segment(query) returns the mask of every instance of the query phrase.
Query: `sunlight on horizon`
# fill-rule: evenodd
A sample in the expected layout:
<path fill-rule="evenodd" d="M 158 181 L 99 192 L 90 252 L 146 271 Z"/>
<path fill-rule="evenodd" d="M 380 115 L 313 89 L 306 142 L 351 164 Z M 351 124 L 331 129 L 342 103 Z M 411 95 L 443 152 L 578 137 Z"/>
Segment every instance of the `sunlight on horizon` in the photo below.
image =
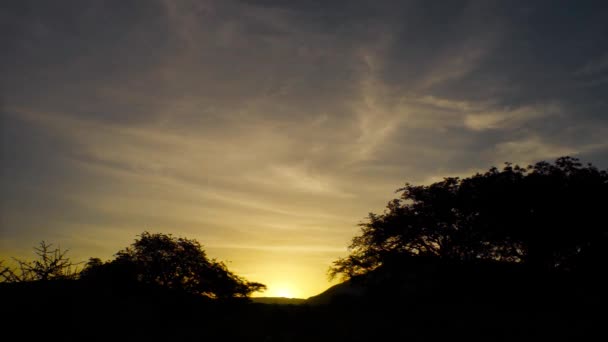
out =
<path fill-rule="evenodd" d="M 267 284 L 269 289 L 265 292 L 259 293 L 253 296 L 260 297 L 273 297 L 296 298 L 304 298 L 309 296 L 302 296 L 301 291 L 291 286 L 291 284 L 280 283 L 275 285 L 273 284 Z"/>

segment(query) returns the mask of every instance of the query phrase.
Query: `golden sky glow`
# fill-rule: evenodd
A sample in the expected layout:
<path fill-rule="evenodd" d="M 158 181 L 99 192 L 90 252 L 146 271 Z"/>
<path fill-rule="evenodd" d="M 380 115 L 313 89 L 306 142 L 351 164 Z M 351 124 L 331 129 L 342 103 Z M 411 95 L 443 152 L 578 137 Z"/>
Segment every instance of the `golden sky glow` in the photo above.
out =
<path fill-rule="evenodd" d="M 540 8 L 476 1 L 428 6 L 420 2 L 371 2 L 362 4 L 255 1 L 150 1 L 134 5 L 130 1 L 57 3 L 40 1 L 7 6 L 0 19 L 8 29 L 0 59 L 0 106 L 2 137 L 2 189 L 0 213 L 0 257 L 28 257 L 39 240 L 60 243 L 77 261 L 96 256 L 108 260 L 145 230 L 198 239 L 211 257 L 225 261 L 236 274 L 268 285 L 267 296 L 309 297 L 331 286 L 325 273 L 333 260 L 347 254 L 346 247 L 369 212 L 379 212 L 404 182 L 428 183 L 446 176 L 467 175 L 507 161 L 528 163 L 569 154 L 590 160 L 603 169 L 608 161 L 608 126 L 605 121 L 608 62 L 602 16 L 582 11 L 586 25 L 567 26 L 567 33 L 530 24 L 563 15 Z M 553 40 L 566 34 L 571 40 Z"/>

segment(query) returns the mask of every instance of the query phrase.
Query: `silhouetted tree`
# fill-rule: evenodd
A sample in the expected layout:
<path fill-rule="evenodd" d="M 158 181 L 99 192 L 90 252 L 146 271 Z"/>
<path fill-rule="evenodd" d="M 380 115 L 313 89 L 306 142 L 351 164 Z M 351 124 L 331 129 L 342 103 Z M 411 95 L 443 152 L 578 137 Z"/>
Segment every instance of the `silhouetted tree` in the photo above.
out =
<path fill-rule="evenodd" d="M 606 215 L 608 204 L 608 173 L 589 164 L 584 167 L 576 158 L 562 157 L 552 164 L 543 161 L 524 168 L 507 163 L 503 169 L 492 168 L 486 172 L 463 179 L 450 177 L 430 185 L 407 185 L 396 191 L 401 192 L 400 198 L 392 200 L 382 214 L 370 213 L 367 221 L 360 224 L 362 233 L 351 241 L 349 256 L 336 261 L 330 271 L 331 276 L 342 275 L 347 278 L 366 273 L 384 264 L 388 264 L 405 256 L 426 256 L 463 261 L 484 259 L 508 262 L 521 262 L 537 270 L 579 270 L 587 268 L 606 270 L 606 257 L 608 253 L 608 229 Z"/>
<path fill-rule="evenodd" d="M 77 264 L 72 263 L 66 256 L 68 250 L 63 251 L 59 248 L 53 248 L 52 244 L 41 241 L 38 247 L 34 248 L 37 259 L 30 261 L 13 258 L 17 264 L 16 270 L 0 263 L 0 281 L 7 282 L 47 281 L 48 280 L 71 279 L 76 279 L 78 275 Z"/>
<path fill-rule="evenodd" d="M 224 263 L 212 259 L 208 259 L 205 252 L 198 241 L 184 238 L 176 238 L 167 234 L 152 234 L 144 231 L 131 246 L 118 252 L 115 260 L 104 263 L 99 259 L 91 258 L 82 272 L 82 280 L 124 282 L 136 282 L 184 291 L 193 294 L 199 294 L 215 298 L 246 297 L 254 292 L 264 290 L 266 285 L 253 282 L 249 282 L 229 271 Z"/>

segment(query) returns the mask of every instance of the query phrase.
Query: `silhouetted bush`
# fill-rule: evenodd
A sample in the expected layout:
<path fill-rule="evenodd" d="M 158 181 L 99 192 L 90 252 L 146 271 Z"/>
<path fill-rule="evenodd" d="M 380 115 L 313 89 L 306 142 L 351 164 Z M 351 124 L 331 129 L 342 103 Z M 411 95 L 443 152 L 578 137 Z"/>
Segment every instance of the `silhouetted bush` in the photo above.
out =
<path fill-rule="evenodd" d="M 229 271 L 224 263 L 212 259 L 208 259 L 205 252 L 198 241 L 184 238 L 176 238 L 167 234 L 152 234 L 145 231 L 131 246 L 118 252 L 115 259 L 104 263 L 99 259 L 91 258 L 80 275 L 83 281 L 116 286 L 131 286 L 136 283 L 183 291 L 191 294 L 202 295 L 214 298 L 248 297 L 252 292 L 264 290 L 266 285 L 248 281 Z"/>
<path fill-rule="evenodd" d="M 38 247 L 34 248 L 37 259 L 30 261 L 13 258 L 17 264 L 17 268 L 12 268 L 4 265 L 0 261 L 0 281 L 5 282 L 21 282 L 40 281 L 57 280 L 76 279 L 78 275 L 77 264 L 72 263 L 66 256 L 68 250 L 63 251 L 59 248 L 53 248 L 52 244 L 41 241 Z"/>

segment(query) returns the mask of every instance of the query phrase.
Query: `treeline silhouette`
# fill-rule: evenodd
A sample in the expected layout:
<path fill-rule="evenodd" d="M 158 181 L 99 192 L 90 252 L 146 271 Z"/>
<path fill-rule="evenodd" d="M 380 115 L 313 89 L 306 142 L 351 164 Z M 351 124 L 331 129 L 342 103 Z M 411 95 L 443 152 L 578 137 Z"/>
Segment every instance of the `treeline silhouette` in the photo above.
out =
<path fill-rule="evenodd" d="M 117 252 L 114 259 L 104 262 L 98 258 L 91 258 L 80 272 L 76 272 L 75 266 L 66 255 L 67 251 L 62 251 L 43 241 L 35 250 L 38 259 L 33 261 L 15 260 L 19 266 L 15 269 L 5 266 L 0 269 L 2 280 L 9 283 L 60 280 L 78 280 L 88 286 L 110 288 L 124 290 L 135 286 L 164 289 L 212 298 L 246 298 L 253 292 L 266 290 L 266 285 L 254 282 L 250 282 L 228 270 L 225 264 L 214 259 L 208 259 L 199 242 L 192 239 L 174 237 L 169 234 L 143 232 L 131 246 Z"/>
<path fill-rule="evenodd" d="M 341 275 L 347 278 L 368 272 L 382 265 L 391 264 L 403 256 L 422 256 L 461 262 L 489 261 L 525 264 L 533 272 L 558 271 L 597 271 L 608 262 L 608 228 L 606 222 L 606 210 L 608 206 L 608 174 L 590 165 L 584 166 L 575 158 L 561 157 L 553 164 L 542 162 L 524 168 L 508 164 L 501 170 L 492 167 L 488 172 L 463 179 L 450 177 L 427 186 L 406 185 L 400 189 L 401 197 L 390 202 L 383 214 L 370 213 L 367 221 L 361 224 L 361 234 L 353 239 L 348 257 L 336 261 L 330 271 L 332 276 Z"/>
<path fill-rule="evenodd" d="M 266 289 L 265 285 L 254 282 L 249 282 L 229 271 L 224 263 L 208 259 L 205 252 L 198 241 L 185 238 L 176 238 L 166 234 L 144 232 L 131 246 L 118 252 L 115 259 L 104 263 L 99 258 L 91 258 L 80 274 L 81 279 L 88 282 L 122 286 L 124 284 L 138 283 L 181 291 L 190 294 L 214 298 L 248 297 L 252 293 Z"/>
<path fill-rule="evenodd" d="M 525 168 L 507 163 L 502 170 L 495 168 L 463 179 L 450 177 L 429 185 L 406 185 L 398 190 L 400 197 L 389 202 L 382 214 L 370 213 L 366 221 L 360 223 L 361 233 L 352 240 L 349 256 L 336 260 L 330 270 L 330 276 L 344 278 L 349 286 L 360 289 L 359 296 L 337 296 L 315 300 L 351 305 L 356 302 L 371 306 L 383 305 L 388 302 L 405 306 L 412 310 L 423 310 L 432 307 L 448 312 L 462 312 L 463 307 L 480 314 L 515 312 L 528 314 L 541 312 L 561 313 L 562 317 L 571 317 L 576 323 L 586 314 L 605 311 L 608 268 L 608 222 L 606 218 L 608 206 L 608 173 L 589 164 L 583 166 L 576 158 L 562 157 L 552 163 L 540 162 Z M 587 316 L 587 323 L 596 319 Z M 607 318 L 604 313 L 596 317 Z"/>
<path fill-rule="evenodd" d="M 349 256 L 336 260 L 330 270 L 330 276 L 343 278 L 344 282 L 298 305 L 272 305 L 252 303 L 246 299 L 252 292 L 265 289 L 264 285 L 246 280 L 229 271 L 225 264 L 208 258 L 198 241 L 162 234 L 142 233 L 131 246 L 120 251 L 109 261 L 92 258 L 77 273 L 65 253 L 43 242 L 36 250 L 39 260 L 31 262 L 17 260 L 18 268 L 3 267 L 0 274 L 4 280 L 0 291 L 7 322 L 27 322 L 43 331 L 66 325 L 66 320 L 74 325 L 64 340 L 97 340 L 120 339 L 151 340 L 181 339 L 192 340 L 314 341 L 439 340 L 499 341 L 526 340 L 587 340 L 601 333 L 606 320 L 608 255 L 608 173 L 569 157 L 561 157 L 553 163 L 541 162 L 525 167 L 510 164 L 462 179 L 451 177 L 429 185 L 406 185 L 398 190 L 400 197 L 390 201 L 382 214 L 371 213 L 361 225 L 361 233 L 352 240 Z"/>

